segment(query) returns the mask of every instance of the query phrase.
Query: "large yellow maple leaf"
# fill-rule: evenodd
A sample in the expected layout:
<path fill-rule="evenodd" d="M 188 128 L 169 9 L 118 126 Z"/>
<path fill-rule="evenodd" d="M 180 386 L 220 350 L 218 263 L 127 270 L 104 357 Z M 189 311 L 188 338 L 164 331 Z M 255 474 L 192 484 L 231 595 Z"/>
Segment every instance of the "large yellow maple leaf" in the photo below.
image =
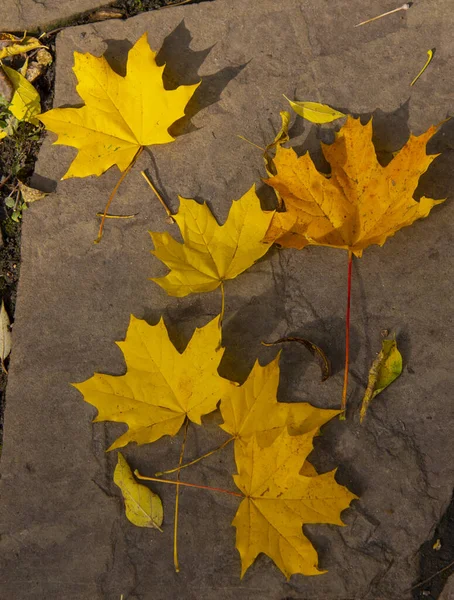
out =
<path fill-rule="evenodd" d="M 363 126 L 359 120 L 349 116 L 345 124 L 336 135 L 334 143 L 330 145 L 322 144 L 323 153 L 331 167 L 331 175 L 326 175 L 318 172 L 308 152 L 299 158 L 293 149 L 286 149 L 278 145 L 274 162 L 277 174 L 265 181 L 278 192 L 285 205 L 285 212 L 276 212 L 265 239 L 287 247 L 302 248 L 309 244 L 328 246 L 345 249 L 360 257 L 364 249 L 373 244 L 383 245 L 387 239 L 403 227 L 410 225 L 416 220 L 427 216 L 434 205 L 444 202 L 424 197 L 418 202 L 412 198 L 421 176 L 437 155 L 426 155 L 426 145 L 438 128 L 432 127 L 420 136 L 412 136 L 386 167 L 379 164 L 372 140 L 372 120 Z"/>
<path fill-rule="evenodd" d="M 188 199 L 180 198 L 180 207 L 178 213 L 173 216 L 180 230 L 184 243 L 178 243 L 168 232 L 162 233 L 150 232 L 155 249 L 152 253 L 172 270 L 167 276 L 151 279 L 161 286 L 169 295 L 181 297 L 193 293 L 213 291 L 226 280 L 234 278 L 251 266 L 268 251 L 270 245 L 262 242 L 274 213 L 262 211 L 254 186 L 237 201 L 233 202 L 225 224 L 219 225 L 207 205 Z"/>
<path fill-rule="evenodd" d="M 247 444 L 235 442 L 235 456 L 238 472 L 234 477 L 235 484 L 245 496 L 239 507 L 232 524 L 236 527 L 236 545 L 241 557 L 241 577 L 261 552 L 270 557 L 288 579 L 292 574 L 316 575 L 324 572 L 318 569 L 317 552 L 301 529 L 304 524 L 325 523 L 343 525 L 340 515 L 357 496 L 335 481 L 335 471 L 319 475 L 308 476 L 300 474 L 301 467 L 312 449 L 315 431 L 291 437 L 285 428 L 272 445 L 262 448 L 254 435 Z"/>
<path fill-rule="evenodd" d="M 200 425 L 202 416 L 215 410 L 226 381 L 218 375 L 217 369 L 225 349 L 219 347 L 219 316 L 203 327 L 196 329 L 183 353 L 178 352 L 170 340 L 163 320 L 153 327 L 131 315 L 125 342 L 117 342 L 124 355 L 127 368 L 126 375 L 114 376 L 96 373 L 85 382 L 73 384 L 84 396 L 85 401 L 96 407 L 99 413 L 94 421 L 112 421 L 126 423 L 129 429 L 112 444 L 109 450 L 122 447 L 131 442 L 142 444 L 150 443 L 166 435 L 176 435 L 186 418 Z"/>
<path fill-rule="evenodd" d="M 47 129 L 59 135 L 56 144 L 63 144 L 75 147 L 79 152 L 63 178 L 99 175 L 115 164 L 123 172 L 130 164 L 141 147 L 171 142 L 175 139 L 169 134 L 168 129 L 175 121 L 184 116 L 185 107 L 199 84 L 179 87 L 173 91 L 164 89 L 162 77 L 164 66 L 158 66 L 155 61 L 156 53 L 149 48 L 146 32 L 129 51 L 126 76 L 122 77 L 113 71 L 104 57 L 98 57 L 88 54 L 74 53 L 75 62 L 74 71 L 78 80 L 77 91 L 86 104 L 80 108 L 59 108 L 50 110 L 39 117 Z"/>
<path fill-rule="evenodd" d="M 244 385 L 240 385 L 227 381 L 221 398 L 220 409 L 224 422 L 219 426 L 233 437 L 247 442 L 254 434 L 260 446 L 269 446 L 279 435 L 285 427 L 292 435 L 304 433 L 318 429 L 335 416 L 339 414 L 339 410 L 320 409 L 304 402 L 278 402 L 277 397 L 280 371 L 278 354 L 275 359 L 265 366 L 261 366 L 257 360 Z"/>

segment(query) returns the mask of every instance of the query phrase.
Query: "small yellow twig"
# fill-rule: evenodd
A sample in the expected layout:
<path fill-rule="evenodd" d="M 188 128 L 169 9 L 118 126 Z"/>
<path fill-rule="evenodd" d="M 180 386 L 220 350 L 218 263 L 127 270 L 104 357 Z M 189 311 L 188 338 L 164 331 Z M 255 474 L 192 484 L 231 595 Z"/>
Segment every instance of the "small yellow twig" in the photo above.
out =
<path fill-rule="evenodd" d="M 166 204 L 162 197 L 159 193 L 151 180 L 145 171 L 141 171 L 141 173 L 144 178 L 145 179 L 152 190 L 163 207 L 172 223 L 176 222 L 170 210 Z"/>
<path fill-rule="evenodd" d="M 170 3 L 163 6 L 160 8 L 167 8 L 175 6 L 179 6 L 187 4 L 193 1 L 194 0 L 183 0 L 183 1 L 176 3 Z"/>
<path fill-rule="evenodd" d="M 104 225 L 107 213 L 111 203 L 117 192 L 121 184 L 134 165 L 141 154 L 143 150 L 143 146 L 141 146 L 136 153 L 134 157 L 131 162 L 122 174 L 109 197 L 108 201 L 105 207 L 99 229 L 97 239 L 93 242 L 97 244 L 102 240 Z"/>
<path fill-rule="evenodd" d="M 359 23 L 353 27 L 358 27 L 363 25 L 374 21 L 381 18 L 403 10 L 408 10 L 411 6 L 412 3 L 406 3 L 402 5 L 402 6 L 387 12 L 381 14 L 377 16 Z"/>
<path fill-rule="evenodd" d="M 427 52 L 428 57 L 423 67 L 411 83 L 410 86 L 413 86 L 420 77 L 424 72 L 430 63 L 432 59 L 434 54 L 434 50 L 430 49 Z"/>
<path fill-rule="evenodd" d="M 233 437 L 229 438 L 218 447 L 191 461 L 187 463 L 178 466 L 172 469 L 160 472 L 155 473 L 155 476 L 158 477 L 176 472 L 193 465 L 206 458 L 223 449 L 236 438 L 232 436 Z"/>
<path fill-rule="evenodd" d="M 175 507 L 174 522 L 174 561 L 175 571 L 178 573 L 180 570 L 178 558 L 178 548 L 177 544 L 178 528 L 179 504 L 179 492 L 180 470 L 178 470 L 177 475 L 176 484 L 177 482 L 176 491 Z M 189 421 L 186 417 L 184 429 L 184 435 L 180 455 L 179 464 L 180 468 L 183 462 L 183 461 L 188 429 Z"/>
<path fill-rule="evenodd" d="M 253 142 L 249 140 L 243 136 L 239 135 L 237 135 L 238 138 L 250 144 L 263 152 L 267 151 L 265 149 L 265 148 L 259 146 Z"/>
<path fill-rule="evenodd" d="M 117 215 L 105 214 L 101 212 L 97 212 L 99 213 L 96 213 L 96 216 L 105 218 L 106 219 L 128 219 L 133 218 L 139 213 L 137 213 L 130 215 Z"/>

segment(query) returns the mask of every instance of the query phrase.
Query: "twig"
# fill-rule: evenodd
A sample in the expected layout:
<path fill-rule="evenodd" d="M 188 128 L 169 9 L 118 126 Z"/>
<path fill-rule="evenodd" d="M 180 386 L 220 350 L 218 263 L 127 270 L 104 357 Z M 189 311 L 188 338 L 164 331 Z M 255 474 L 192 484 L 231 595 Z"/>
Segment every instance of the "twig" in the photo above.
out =
<path fill-rule="evenodd" d="M 359 23 L 353 27 L 358 27 L 363 25 L 374 21 L 381 18 L 403 10 L 407 10 L 411 7 L 412 3 L 410 2 L 411 3 L 406 3 L 402 5 L 402 6 L 387 12 L 381 14 L 377 16 Z"/>
<path fill-rule="evenodd" d="M 431 576 L 421 582 L 420 582 L 407 590 L 405 591 L 411 591 L 420 587 L 424 585 L 430 581 L 443 572 L 454 566 L 454 561 L 453 561 L 441 569 Z"/>
<path fill-rule="evenodd" d="M 178 558 L 178 548 L 177 544 L 178 528 L 179 504 L 179 490 L 180 472 L 178 469 L 176 482 L 177 482 L 175 503 L 174 524 L 174 563 L 175 571 L 178 573 L 180 570 Z M 179 467 L 181 467 L 183 460 L 185 447 L 186 443 L 189 421 L 186 417 L 184 429 L 184 435 L 182 444 L 181 449 L 179 461 Z"/>
<path fill-rule="evenodd" d="M 141 475 L 138 470 L 134 470 L 134 475 L 139 479 L 143 480 L 147 480 L 156 482 L 188 487 L 213 491 L 223 493 L 242 498 L 245 498 L 242 494 L 219 488 L 209 486 L 194 484 L 186 482 L 179 481 L 179 482 L 171 480 L 156 478 L 158 477 L 149 477 Z"/>
<path fill-rule="evenodd" d="M 349 369 L 349 348 L 350 326 L 350 317 L 351 295 L 352 264 L 353 254 L 351 249 L 348 253 L 347 300 L 346 317 L 345 351 L 345 364 L 343 388 L 341 406 L 341 410 L 344 411 L 339 417 L 341 420 L 345 420 L 345 413 L 347 402 L 348 381 Z"/>
<path fill-rule="evenodd" d="M 194 0 L 184 0 L 182 1 L 177 3 L 173 3 L 167 4 L 161 7 L 161 9 L 163 8 L 167 8 L 175 6 L 179 6 L 187 4 L 193 1 Z"/>
<path fill-rule="evenodd" d="M 134 165 L 137 160 L 142 152 L 144 147 L 142 145 L 138 150 L 131 162 L 122 174 L 119 180 L 115 186 L 111 194 L 105 207 L 102 219 L 100 225 L 97 238 L 93 243 L 99 243 L 102 238 L 104 225 L 107 213 L 111 203 L 117 192 L 121 184 Z"/>
<path fill-rule="evenodd" d="M 0 189 L 8 182 L 11 177 L 11 174 L 10 174 L 4 178 L 3 177 L 1 182 L 0 180 Z"/>
<path fill-rule="evenodd" d="M 228 439 L 216 448 L 193 460 L 189 462 L 169 470 L 164 471 L 155 473 L 156 478 L 166 474 L 170 474 L 175 472 L 187 467 L 191 466 L 221 450 L 224 448 L 236 438 L 232 436 L 232 437 Z"/>
<path fill-rule="evenodd" d="M 238 138 L 250 144 L 263 152 L 267 151 L 266 150 L 265 148 L 259 146 L 253 142 L 249 140 L 243 136 L 239 135 L 237 135 Z"/>
<path fill-rule="evenodd" d="M 133 214 L 129 215 L 117 215 L 105 214 L 101 212 L 96 213 L 97 218 L 98 217 L 102 217 L 106 219 L 129 219 L 135 217 L 138 213 Z"/>
<path fill-rule="evenodd" d="M 149 177 L 146 173 L 145 171 L 141 171 L 141 173 L 144 178 L 147 182 L 154 193 L 166 212 L 168 217 L 171 221 L 173 223 L 175 223 L 175 220 L 170 210 L 166 204 L 162 197 L 158 192 L 156 188 Z"/>

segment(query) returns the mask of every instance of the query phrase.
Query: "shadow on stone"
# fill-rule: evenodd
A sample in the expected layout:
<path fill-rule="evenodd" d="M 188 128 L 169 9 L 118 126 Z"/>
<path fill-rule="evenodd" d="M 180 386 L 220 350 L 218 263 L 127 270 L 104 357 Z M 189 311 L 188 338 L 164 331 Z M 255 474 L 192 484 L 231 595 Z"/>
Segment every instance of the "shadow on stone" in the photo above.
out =
<path fill-rule="evenodd" d="M 198 74 L 199 69 L 214 46 L 198 51 L 194 51 L 189 48 L 193 37 L 182 20 L 179 25 L 165 39 L 156 59 L 158 65 L 166 64 L 163 77 L 166 89 L 174 89 L 180 85 L 188 85 L 202 82 L 187 105 L 184 117 L 173 124 L 169 130 L 171 135 L 176 136 L 191 132 L 197 129 L 189 122 L 198 112 L 219 101 L 223 90 L 245 67 L 246 63 L 241 65 L 225 67 L 218 72 L 201 78 Z"/>
<path fill-rule="evenodd" d="M 277 352 L 275 347 L 267 348 L 260 343 L 268 336 L 267 332 L 276 327 L 282 319 L 279 309 L 279 298 L 274 295 L 274 289 L 272 288 L 261 295 L 251 297 L 249 301 L 238 309 L 231 318 L 226 319 L 223 332 L 223 344 L 227 347 L 220 365 L 219 371 L 222 376 L 239 382 L 245 381 L 257 357 L 262 365 L 270 362 Z"/>

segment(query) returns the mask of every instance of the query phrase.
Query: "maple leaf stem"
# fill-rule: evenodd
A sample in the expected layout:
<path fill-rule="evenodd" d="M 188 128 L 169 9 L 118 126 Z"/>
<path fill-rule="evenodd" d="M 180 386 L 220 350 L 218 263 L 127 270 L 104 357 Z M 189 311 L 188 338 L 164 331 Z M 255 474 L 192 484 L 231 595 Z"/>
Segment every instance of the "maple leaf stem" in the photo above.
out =
<path fill-rule="evenodd" d="M 221 281 L 220 285 L 221 293 L 221 309 L 219 321 L 219 328 L 222 332 L 222 328 L 225 311 L 225 290 L 224 281 Z"/>
<path fill-rule="evenodd" d="M 141 173 L 144 178 L 156 196 L 158 200 L 163 207 L 169 219 L 171 219 L 172 223 L 176 222 L 170 210 L 166 204 L 162 197 L 157 190 L 152 181 L 145 171 L 141 171 Z"/>
<path fill-rule="evenodd" d="M 259 146 L 253 142 L 241 135 L 237 135 L 238 138 L 248 143 L 258 149 L 265 153 L 266 149 L 260 146 Z"/>
<path fill-rule="evenodd" d="M 232 442 L 235 438 L 232 436 L 222 443 L 221 445 L 189 462 L 171 469 L 160 472 L 155 473 L 156 478 L 160 476 L 173 473 L 182 469 L 193 465 L 204 459 L 225 448 L 228 444 Z"/>
<path fill-rule="evenodd" d="M 178 547 L 177 543 L 178 529 L 179 503 L 179 494 L 180 472 L 178 469 L 177 474 L 176 485 L 177 483 L 176 491 L 175 504 L 174 527 L 174 543 L 173 547 L 174 553 L 174 563 L 175 571 L 178 573 L 180 570 L 178 558 Z M 183 440 L 180 453 L 179 464 L 180 469 L 183 461 L 185 446 L 186 444 L 189 421 L 186 416 L 184 428 L 184 433 Z"/>
<path fill-rule="evenodd" d="M 102 238 L 104 225 L 109 207 L 119 188 L 121 184 L 128 174 L 141 154 L 144 148 L 145 147 L 141 146 L 136 153 L 134 157 L 131 162 L 122 174 L 109 197 L 103 213 L 99 229 L 97 238 L 93 243 L 99 243 Z"/>
<path fill-rule="evenodd" d="M 345 413 L 347 402 L 348 381 L 349 367 L 349 352 L 350 330 L 350 318 L 351 296 L 352 265 L 353 259 L 353 253 L 349 249 L 348 256 L 348 265 L 347 288 L 346 326 L 345 343 L 345 360 L 344 377 L 342 397 L 341 406 L 341 410 L 344 411 L 340 416 L 341 421 L 345 419 Z"/>
<path fill-rule="evenodd" d="M 240 493 L 234 492 L 220 488 L 217 488 L 209 486 L 194 484 L 187 482 L 179 481 L 179 482 L 171 480 L 163 479 L 155 477 L 149 477 L 141 475 L 136 469 L 134 473 L 138 479 L 147 480 L 156 482 L 188 487 L 213 491 L 230 495 L 242 498 L 244 498 L 244 495 Z"/>

